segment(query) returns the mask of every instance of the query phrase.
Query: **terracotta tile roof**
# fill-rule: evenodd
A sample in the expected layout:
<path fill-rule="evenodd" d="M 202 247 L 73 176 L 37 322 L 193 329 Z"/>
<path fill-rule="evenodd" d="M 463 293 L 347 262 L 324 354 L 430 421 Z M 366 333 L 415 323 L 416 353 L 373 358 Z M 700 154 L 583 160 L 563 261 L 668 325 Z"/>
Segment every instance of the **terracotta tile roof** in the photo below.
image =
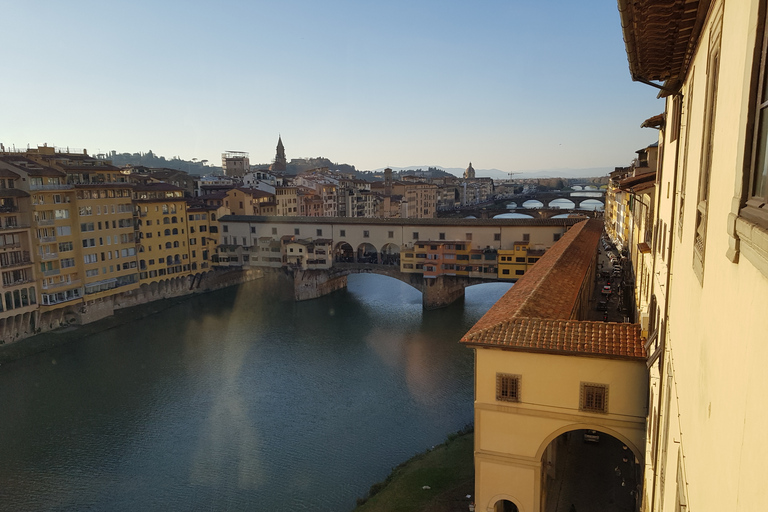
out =
<path fill-rule="evenodd" d="M 645 351 L 639 325 L 583 321 L 577 319 L 585 287 L 593 287 L 593 275 L 598 246 L 603 225 L 599 219 L 590 219 L 573 226 L 470 330 L 460 341 L 469 345 L 541 352 L 566 353 L 607 357 L 645 358 Z"/>
<path fill-rule="evenodd" d="M 527 351 L 592 356 L 606 356 L 616 358 L 638 358 L 645 359 L 646 355 L 638 324 L 569 320 L 554 320 L 535 318 L 514 318 L 466 336 L 462 341 L 471 345 L 480 345 Z"/>
<path fill-rule="evenodd" d="M 633 80 L 648 81 L 665 81 L 668 88 L 675 89 L 685 75 L 701 32 L 711 0 L 618 0 L 619 9 L 629 67 Z"/>

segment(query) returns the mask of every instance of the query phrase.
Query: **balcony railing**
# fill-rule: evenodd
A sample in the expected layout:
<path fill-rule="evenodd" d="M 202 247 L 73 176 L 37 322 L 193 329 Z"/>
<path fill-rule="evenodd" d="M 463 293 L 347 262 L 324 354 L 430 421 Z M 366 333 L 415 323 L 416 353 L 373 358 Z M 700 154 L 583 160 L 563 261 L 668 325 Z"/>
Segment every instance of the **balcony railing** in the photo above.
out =
<path fill-rule="evenodd" d="M 31 259 L 29 253 L 25 252 L 25 254 L 22 258 L 15 261 L 10 261 L 6 263 L 0 263 L 0 269 L 6 269 L 23 266 L 27 266 L 32 264 Z"/>
<path fill-rule="evenodd" d="M 54 252 L 50 252 L 52 253 L 47 253 L 41 254 L 41 259 L 44 260 L 48 260 L 57 259 L 58 257 L 58 253 Z"/>
<path fill-rule="evenodd" d="M 19 207 L 15 205 L 0 205 L 0 213 L 10 213 L 17 212 L 19 211 Z"/>
<path fill-rule="evenodd" d="M 43 243 L 49 243 L 56 242 L 57 239 L 56 236 L 49 236 L 45 237 L 41 237 L 40 240 Z"/>
<path fill-rule="evenodd" d="M 55 276 L 60 274 L 60 269 L 53 269 L 45 271 L 42 272 L 45 277 L 50 277 Z"/>
<path fill-rule="evenodd" d="M 64 190 L 73 189 L 75 186 L 68 184 L 48 184 L 44 185 L 36 184 L 30 184 L 29 187 L 31 191 L 44 190 Z"/>
<path fill-rule="evenodd" d="M 22 285 L 34 282 L 34 279 L 33 279 L 29 277 L 19 279 L 15 280 L 9 280 L 3 279 L 3 284 L 5 287 L 9 287 Z"/>
<path fill-rule="evenodd" d="M 62 282 L 50 284 L 43 282 L 42 289 L 46 290 L 50 290 L 67 286 L 79 286 L 82 282 L 79 280 L 73 280 L 70 282 Z"/>
<path fill-rule="evenodd" d="M 36 219 L 36 222 L 38 226 L 50 226 L 54 225 L 55 221 L 54 219 Z"/>

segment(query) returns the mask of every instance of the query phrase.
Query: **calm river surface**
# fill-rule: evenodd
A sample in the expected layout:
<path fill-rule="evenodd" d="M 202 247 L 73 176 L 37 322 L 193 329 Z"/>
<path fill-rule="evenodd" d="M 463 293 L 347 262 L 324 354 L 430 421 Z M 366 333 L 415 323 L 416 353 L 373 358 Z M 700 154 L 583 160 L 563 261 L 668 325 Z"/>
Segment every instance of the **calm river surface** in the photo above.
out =
<path fill-rule="evenodd" d="M 473 352 L 457 344 L 461 336 L 511 285 L 498 282 L 467 288 L 465 302 L 439 311 L 422 311 L 420 293 L 396 280 L 374 275 L 350 276 L 348 289 L 313 301 L 295 303 L 286 283 L 259 281 L 194 298 L 161 313 L 0 367 L 0 510 L 307 510 L 346 511 L 393 467 L 472 421 Z"/>

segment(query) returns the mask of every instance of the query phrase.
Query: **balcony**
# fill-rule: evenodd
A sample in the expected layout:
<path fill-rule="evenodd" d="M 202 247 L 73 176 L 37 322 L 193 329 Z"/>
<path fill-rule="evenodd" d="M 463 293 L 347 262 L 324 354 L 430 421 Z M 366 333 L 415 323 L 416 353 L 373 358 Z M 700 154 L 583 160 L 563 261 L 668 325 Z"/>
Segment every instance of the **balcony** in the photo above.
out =
<path fill-rule="evenodd" d="M 0 263 L 0 269 L 7 269 L 24 266 L 28 266 L 32 264 L 29 253 L 25 251 L 24 255 L 20 259 L 13 261 L 9 261 L 5 263 Z"/>
<path fill-rule="evenodd" d="M 56 236 L 49 236 L 45 237 L 41 237 L 40 240 L 43 243 L 51 243 L 56 242 L 57 239 Z"/>
<path fill-rule="evenodd" d="M 35 280 L 29 277 L 19 279 L 15 280 L 9 280 L 3 279 L 3 287 L 12 287 L 22 285 L 35 282 L 33 281 Z"/>
<path fill-rule="evenodd" d="M 64 287 L 71 286 L 81 286 L 81 280 L 73 280 L 70 282 L 62 282 L 51 284 L 47 284 L 43 281 L 42 290 L 51 290 Z"/>
<path fill-rule="evenodd" d="M 58 257 L 58 253 L 54 252 L 50 253 L 46 253 L 41 255 L 41 259 L 44 260 L 50 260 L 57 259 Z"/>
<path fill-rule="evenodd" d="M 56 276 L 60 274 L 60 269 L 50 269 L 52 270 L 43 271 L 42 273 L 45 277 L 49 277 Z"/>
<path fill-rule="evenodd" d="M 54 225 L 55 221 L 54 219 L 36 219 L 36 222 L 38 226 L 50 226 Z"/>
<path fill-rule="evenodd" d="M 19 212 L 19 207 L 15 205 L 0 205 L 0 214 L 5 213 L 10 213 Z"/>
<path fill-rule="evenodd" d="M 49 190 L 64 190 L 73 189 L 75 186 L 68 184 L 49 184 L 45 185 L 35 184 L 29 184 L 30 191 Z"/>

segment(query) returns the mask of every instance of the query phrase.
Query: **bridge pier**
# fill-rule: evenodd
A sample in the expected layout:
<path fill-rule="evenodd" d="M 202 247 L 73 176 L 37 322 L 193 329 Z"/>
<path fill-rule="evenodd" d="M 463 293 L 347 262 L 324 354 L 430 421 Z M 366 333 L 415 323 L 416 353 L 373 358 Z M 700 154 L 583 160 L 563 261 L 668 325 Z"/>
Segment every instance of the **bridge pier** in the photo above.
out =
<path fill-rule="evenodd" d="M 448 306 L 457 300 L 464 297 L 464 291 L 466 284 L 466 280 L 455 276 L 439 276 L 435 278 L 423 279 L 422 290 L 422 302 L 424 309 L 430 310 L 442 308 Z"/>
<path fill-rule="evenodd" d="M 342 275 L 334 274 L 326 270 L 297 270 L 294 271 L 294 296 L 296 301 L 301 301 L 313 299 L 326 295 L 343 288 L 347 287 L 347 274 Z"/>

